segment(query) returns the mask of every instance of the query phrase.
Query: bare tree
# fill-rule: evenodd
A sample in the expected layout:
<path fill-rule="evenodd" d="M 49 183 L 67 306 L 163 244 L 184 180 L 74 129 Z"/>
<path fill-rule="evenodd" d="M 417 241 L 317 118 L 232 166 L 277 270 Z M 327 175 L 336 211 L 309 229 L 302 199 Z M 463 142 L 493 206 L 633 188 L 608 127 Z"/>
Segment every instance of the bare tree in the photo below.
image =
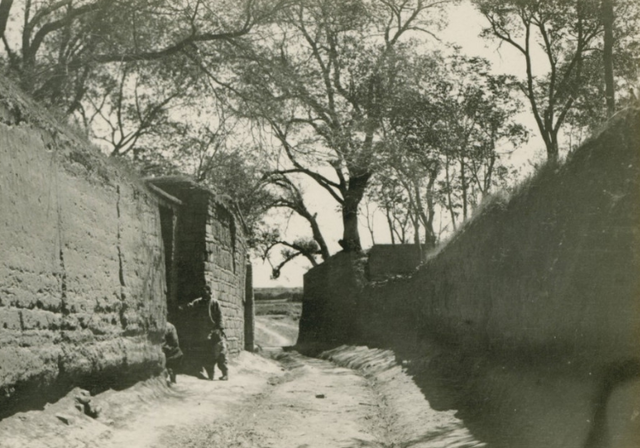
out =
<path fill-rule="evenodd" d="M 143 149 L 139 144 L 148 135 L 162 133 L 162 127 L 169 126 L 170 121 L 168 115 L 171 106 L 176 106 L 180 99 L 187 97 L 188 86 L 171 83 L 164 88 L 154 88 L 147 83 L 148 77 L 134 67 L 124 64 L 108 73 L 104 73 L 97 88 L 90 88 L 84 96 L 84 100 L 77 108 L 77 113 L 80 117 L 85 128 L 89 130 L 93 139 L 106 145 L 110 156 L 115 157 L 131 155 L 137 156 Z M 158 82 L 154 79 L 152 84 L 157 87 Z M 107 81 L 106 76 L 114 76 Z M 89 81 L 89 86 L 94 82 Z"/>
<path fill-rule="evenodd" d="M 381 120 L 401 81 L 403 69 L 406 65 L 408 44 L 401 39 L 410 32 L 425 31 L 430 24 L 429 11 L 436 11 L 445 1 L 401 0 L 377 0 L 340 2 L 332 0 L 314 2 L 300 2 L 282 12 L 277 28 L 257 42 L 232 49 L 238 53 L 237 79 L 232 82 L 217 81 L 232 88 L 242 100 L 244 112 L 266 123 L 279 143 L 286 161 L 278 172 L 284 175 L 296 173 L 307 176 L 317 183 L 339 204 L 342 214 L 343 236 L 340 242 L 345 251 L 359 251 L 361 247 L 358 225 L 358 208 L 374 171 L 379 147 Z"/>
<path fill-rule="evenodd" d="M 584 62 L 587 57 L 597 50 L 594 45 L 602 31 L 602 24 L 599 5 L 599 0 L 528 0 L 524 1 L 502 0 L 476 0 L 476 3 L 489 22 L 489 26 L 484 32 L 484 36 L 492 36 L 516 49 L 524 60 L 525 80 L 518 85 L 528 100 L 539 131 L 545 144 L 548 160 L 557 161 L 559 154 L 559 133 L 578 97 L 584 93 L 583 84 L 585 80 Z M 534 67 L 534 54 L 536 47 L 540 48 L 546 56 L 546 70 L 539 66 Z M 542 71 L 543 75 L 536 75 Z"/>
<path fill-rule="evenodd" d="M 230 42 L 252 32 L 255 27 L 269 21 L 287 0 L 264 2 L 256 0 L 242 0 L 236 3 L 199 0 L 175 3 L 166 1 L 146 2 L 119 0 L 0 0 L 0 31 L 7 63 L 13 76 L 20 80 L 23 88 L 39 99 L 59 108 L 68 115 L 76 111 L 87 90 L 85 83 L 91 77 L 96 77 L 95 71 L 103 64 L 149 61 L 163 61 L 173 58 L 184 58 L 185 51 L 198 51 L 198 45 L 209 45 L 208 51 L 215 50 L 209 46 L 224 42 Z M 12 33 L 19 33 L 20 37 L 17 46 L 11 38 Z M 11 20 L 21 23 L 19 27 L 10 28 Z M 188 69 L 185 58 L 181 66 Z"/>
<path fill-rule="evenodd" d="M 318 223 L 316 214 L 310 212 L 304 201 L 303 196 L 298 186 L 285 175 L 280 173 L 269 173 L 265 178 L 266 182 L 270 185 L 277 188 L 279 192 L 273 201 L 269 204 L 269 208 L 286 208 L 291 210 L 306 220 L 310 227 L 312 232 L 312 237 L 318 247 L 312 254 L 308 253 L 301 253 L 308 258 L 312 255 L 320 254 L 323 260 L 329 259 L 330 254 L 329 250 Z"/>

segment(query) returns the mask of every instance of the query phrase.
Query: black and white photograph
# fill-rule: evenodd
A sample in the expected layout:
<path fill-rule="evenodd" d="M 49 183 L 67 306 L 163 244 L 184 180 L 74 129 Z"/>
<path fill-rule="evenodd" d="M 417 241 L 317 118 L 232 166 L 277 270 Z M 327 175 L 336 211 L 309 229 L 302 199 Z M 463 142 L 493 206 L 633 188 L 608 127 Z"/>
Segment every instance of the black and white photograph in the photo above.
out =
<path fill-rule="evenodd" d="M 640 2 L 636 0 L 0 0 L 0 448 L 640 448 Z"/>

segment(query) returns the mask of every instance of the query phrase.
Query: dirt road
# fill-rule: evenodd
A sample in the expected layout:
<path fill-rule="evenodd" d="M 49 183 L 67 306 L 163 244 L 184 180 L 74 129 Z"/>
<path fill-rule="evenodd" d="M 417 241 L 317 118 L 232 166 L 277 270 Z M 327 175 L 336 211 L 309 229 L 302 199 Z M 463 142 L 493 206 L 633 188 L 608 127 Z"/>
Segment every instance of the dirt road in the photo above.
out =
<path fill-rule="evenodd" d="M 181 375 L 176 386 L 169 388 L 160 379 L 150 380 L 123 391 L 109 391 L 92 398 L 92 402 L 102 410 L 98 419 L 88 417 L 74 407 L 78 390 L 44 410 L 19 414 L 0 422 L 0 446 L 10 448 L 47 448 L 80 447 L 103 448 L 129 447 L 144 448 L 185 447 L 276 447 L 280 448 L 323 447 L 474 447 L 483 445 L 473 439 L 452 413 L 432 411 L 427 402 L 386 352 L 346 347 L 327 355 L 337 362 L 305 357 L 294 352 L 281 353 L 276 361 L 245 352 L 233 363 L 231 381 L 208 381 Z M 339 366 L 339 362 L 369 366 L 370 371 Z"/>
<path fill-rule="evenodd" d="M 271 377 L 267 386 L 258 394 L 248 398 L 240 407 L 223 418 L 184 427 L 177 431 L 170 431 L 158 442 L 143 446 L 166 447 L 180 446 L 207 447 L 215 440 L 214 446 L 241 447 L 310 447 L 314 446 L 331 447 L 382 446 L 379 442 L 385 436 L 380 430 L 380 422 L 376 411 L 377 399 L 366 379 L 350 370 L 338 367 L 327 361 L 306 358 L 294 353 L 283 357 L 282 361 L 287 368 L 284 374 Z"/>
<path fill-rule="evenodd" d="M 78 409 L 78 401 L 87 395 L 77 388 L 57 403 L 48 405 L 46 409 L 17 414 L 0 422 L 0 448 L 158 448 L 181 447 L 277 448 L 394 447 L 429 448 L 445 447 L 458 448 L 484 446 L 473 438 L 453 412 L 435 412 L 412 380 L 396 362 L 393 353 L 364 347 L 342 347 L 323 354 L 323 359 L 308 358 L 294 351 L 284 351 L 276 347 L 295 345 L 298 330 L 296 315 L 269 314 L 258 316 L 256 324 L 257 343 L 263 348 L 263 355 L 244 352 L 232 361 L 230 381 L 210 381 L 184 375 L 178 375 L 178 384 L 169 387 L 162 378 L 151 379 L 121 391 L 108 391 L 91 398 L 91 405 L 101 410 L 97 418 L 90 417 Z"/>
<path fill-rule="evenodd" d="M 265 316 L 256 316 L 255 328 L 256 334 L 256 341 L 260 347 L 281 347 L 292 346 L 296 344 L 299 329 L 296 321 L 287 316 L 281 316 L 267 315 Z"/>

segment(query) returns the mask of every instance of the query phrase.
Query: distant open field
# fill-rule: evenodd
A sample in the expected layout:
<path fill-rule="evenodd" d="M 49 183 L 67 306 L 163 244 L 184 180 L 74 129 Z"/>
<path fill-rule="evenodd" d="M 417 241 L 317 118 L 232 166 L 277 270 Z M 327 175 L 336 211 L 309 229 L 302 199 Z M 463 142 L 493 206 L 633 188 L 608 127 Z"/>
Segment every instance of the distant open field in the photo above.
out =
<path fill-rule="evenodd" d="M 285 315 L 289 316 L 295 320 L 299 320 L 301 314 L 302 306 L 302 302 L 291 302 L 285 299 L 281 299 L 277 300 L 268 300 L 256 301 L 255 307 L 256 315 L 260 316 L 267 315 L 278 315 L 282 316 Z"/>
<path fill-rule="evenodd" d="M 255 300 L 259 302 L 265 300 L 280 299 L 284 299 L 292 301 L 301 301 L 302 299 L 303 288 L 301 287 L 287 288 L 289 287 L 272 287 L 270 288 L 254 288 L 254 292 Z"/>
<path fill-rule="evenodd" d="M 273 299 L 256 301 L 255 309 L 256 311 L 256 344 L 262 347 L 278 347 L 295 345 L 297 340 L 299 323 L 302 307 L 302 302 L 292 302 L 286 298 L 282 299 Z"/>

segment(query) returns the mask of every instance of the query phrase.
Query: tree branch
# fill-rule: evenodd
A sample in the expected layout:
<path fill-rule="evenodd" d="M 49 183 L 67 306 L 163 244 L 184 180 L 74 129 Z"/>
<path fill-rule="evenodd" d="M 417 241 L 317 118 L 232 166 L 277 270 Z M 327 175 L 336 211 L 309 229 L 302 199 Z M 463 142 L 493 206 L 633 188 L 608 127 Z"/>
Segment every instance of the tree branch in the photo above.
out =
<path fill-rule="evenodd" d="M 29 60 L 34 58 L 46 36 L 52 32 L 56 31 L 70 24 L 78 17 L 97 10 L 103 7 L 103 2 L 97 1 L 96 3 L 84 5 L 76 9 L 72 9 L 62 18 L 58 20 L 50 22 L 41 27 L 35 35 L 32 42 L 28 46 L 26 53 L 25 58 Z M 106 5 L 108 2 L 104 2 Z"/>
<path fill-rule="evenodd" d="M 12 9 L 13 0 L 0 0 L 0 34 L 5 42 L 5 46 L 8 48 L 5 37 L 6 27 L 10 13 L 11 7 Z"/>

